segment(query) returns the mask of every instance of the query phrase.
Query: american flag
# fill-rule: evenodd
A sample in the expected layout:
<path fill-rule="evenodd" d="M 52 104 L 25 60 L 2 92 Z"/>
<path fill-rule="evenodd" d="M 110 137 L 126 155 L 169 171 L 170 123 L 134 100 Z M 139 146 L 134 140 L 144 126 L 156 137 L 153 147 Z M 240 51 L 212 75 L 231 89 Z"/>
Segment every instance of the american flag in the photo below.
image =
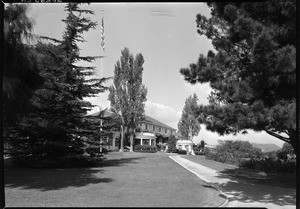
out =
<path fill-rule="evenodd" d="M 103 52 L 105 52 L 105 40 L 104 37 L 105 39 L 104 26 L 104 21 L 102 17 L 101 33 L 101 45 L 103 49 Z"/>

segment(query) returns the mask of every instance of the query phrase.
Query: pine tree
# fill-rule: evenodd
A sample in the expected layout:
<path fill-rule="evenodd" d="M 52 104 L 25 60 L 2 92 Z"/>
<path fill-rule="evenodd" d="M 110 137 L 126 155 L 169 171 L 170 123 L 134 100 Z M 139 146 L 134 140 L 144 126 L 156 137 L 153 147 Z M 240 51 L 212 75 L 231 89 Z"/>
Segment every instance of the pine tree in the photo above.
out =
<path fill-rule="evenodd" d="M 211 39 L 216 52 L 209 51 L 206 57 L 201 54 L 196 64 L 191 64 L 189 68 L 184 68 L 180 70 L 185 80 L 193 84 L 198 83 L 209 83 L 213 90 L 209 98 L 209 105 L 201 105 L 195 113 L 199 118 L 201 123 L 205 124 L 207 129 L 218 133 L 222 135 L 241 132 L 245 134 L 249 128 L 255 131 L 264 131 L 269 134 L 291 144 L 296 149 L 297 140 L 296 131 L 296 18 L 296 0 L 283 1 L 272 0 L 264 2 L 257 2 L 207 3 L 212 10 L 212 17 L 208 19 L 199 13 L 196 18 L 198 33 Z"/>
<path fill-rule="evenodd" d="M 85 67 L 77 65 L 77 61 L 82 61 L 91 62 L 97 58 L 96 56 L 88 56 L 84 57 L 80 56 L 77 44 L 78 41 L 84 42 L 83 33 L 95 28 L 97 24 L 88 18 L 82 16 L 82 14 L 94 14 L 89 10 L 80 10 L 77 3 L 70 3 L 64 8 L 67 13 L 67 18 L 62 21 L 66 23 L 66 28 L 61 41 L 45 37 L 42 38 L 54 41 L 54 43 L 45 43 L 42 41 L 37 44 L 35 48 L 39 58 L 38 61 L 39 66 L 46 81 L 42 88 L 38 89 L 33 100 L 34 108 L 28 117 L 25 117 L 19 125 L 15 144 L 18 144 L 21 152 L 16 153 L 17 157 L 20 153 L 22 156 L 30 154 L 34 156 L 44 156 L 48 161 L 52 161 L 60 163 L 70 156 L 74 157 L 83 155 L 86 148 L 97 144 L 95 135 L 99 130 L 99 121 L 86 117 L 86 112 L 94 106 L 83 99 L 86 97 L 96 96 L 107 89 L 103 84 L 106 78 L 96 79 L 87 77 L 94 75 L 95 66 Z"/>
<path fill-rule="evenodd" d="M 137 54 L 135 58 L 129 52 L 129 48 L 124 48 L 121 53 L 122 55 L 120 59 L 116 64 L 115 67 L 113 84 L 110 88 L 109 100 L 111 101 L 111 105 L 116 112 L 121 116 L 121 133 L 123 133 L 121 137 L 121 151 L 123 150 L 123 146 L 124 132 L 130 133 L 130 143 L 131 151 L 133 151 L 133 142 L 134 134 L 139 122 L 143 119 L 144 115 L 144 111 L 147 92 L 146 87 L 142 83 L 142 76 L 144 59 L 142 54 Z"/>
<path fill-rule="evenodd" d="M 196 94 L 193 94 L 193 97 L 192 95 L 187 98 L 185 102 L 185 105 L 183 109 L 181 118 L 178 124 L 178 129 L 181 135 L 186 138 L 189 139 L 193 140 L 194 136 L 197 136 L 200 130 L 200 125 L 197 119 L 194 115 L 196 115 L 194 113 L 198 106 L 197 101 L 198 99 Z"/>

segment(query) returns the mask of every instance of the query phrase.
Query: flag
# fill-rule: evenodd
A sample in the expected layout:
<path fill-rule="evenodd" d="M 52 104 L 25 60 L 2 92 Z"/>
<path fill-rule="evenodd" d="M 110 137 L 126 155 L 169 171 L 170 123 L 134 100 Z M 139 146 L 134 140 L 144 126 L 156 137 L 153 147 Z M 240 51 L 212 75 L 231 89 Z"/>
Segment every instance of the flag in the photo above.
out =
<path fill-rule="evenodd" d="M 102 17 L 101 33 L 101 45 L 103 49 L 103 52 L 105 52 L 105 43 L 104 36 L 105 38 L 104 27 L 104 21 Z"/>

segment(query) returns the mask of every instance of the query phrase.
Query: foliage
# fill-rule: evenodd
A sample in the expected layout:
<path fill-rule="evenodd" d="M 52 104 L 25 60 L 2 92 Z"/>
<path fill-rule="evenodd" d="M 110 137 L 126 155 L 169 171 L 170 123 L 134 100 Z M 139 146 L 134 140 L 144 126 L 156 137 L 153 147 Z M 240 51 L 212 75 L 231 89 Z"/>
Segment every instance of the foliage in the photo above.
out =
<path fill-rule="evenodd" d="M 176 152 L 176 141 L 177 141 L 174 135 L 170 135 L 168 142 L 168 148 L 167 152 L 172 153 L 172 152 Z"/>
<path fill-rule="evenodd" d="M 142 83 L 142 78 L 144 58 L 139 52 L 135 57 L 130 53 L 128 48 L 124 48 L 121 52 L 122 55 L 119 61 L 116 62 L 114 73 L 113 85 L 109 89 L 110 93 L 108 99 L 110 100 L 112 108 L 121 118 L 119 119 L 121 126 L 122 131 L 124 131 L 126 127 L 127 132 L 130 131 L 131 135 L 130 146 L 132 151 L 133 145 L 133 139 L 135 130 L 138 126 L 139 122 L 143 119 L 144 115 L 145 103 L 146 99 L 147 91 L 146 87 Z M 121 139 L 121 149 L 123 149 L 123 136 Z"/>
<path fill-rule="evenodd" d="M 258 170 L 273 173 L 292 173 L 296 172 L 296 157 L 294 156 L 291 157 L 286 159 L 280 159 L 280 157 L 275 155 L 275 157 L 270 155 L 267 155 L 259 159 L 257 159 L 251 158 L 251 159 L 247 161 L 243 161 L 240 165 L 242 167 Z"/>
<path fill-rule="evenodd" d="M 85 147 L 96 146 L 99 142 L 95 140 L 95 135 L 99 129 L 99 120 L 92 118 L 86 117 L 86 113 L 94 106 L 89 102 L 85 101 L 84 98 L 94 96 L 106 90 L 103 84 L 106 78 L 96 79 L 89 79 L 88 77 L 94 75 L 94 71 L 95 67 L 85 67 L 77 65 L 78 61 L 92 62 L 98 57 L 85 56 L 87 57 L 80 56 L 77 41 L 84 41 L 82 34 L 92 28 L 96 28 L 96 23 L 82 16 L 84 14 L 94 14 L 89 10 L 80 10 L 77 3 L 70 3 L 64 8 L 67 12 L 67 16 L 65 20 L 66 26 L 62 41 L 56 40 L 55 44 L 39 42 L 34 48 L 38 57 L 37 61 L 45 82 L 35 93 L 32 102 L 33 107 L 29 114 L 15 127 L 15 133 L 11 134 L 13 144 L 15 148 L 13 154 L 17 158 L 28 156 L 39 157 L 59 162 L 63 159 L 72 158 L 80 158 L 84 153 Z"/>
<path fill-rule="evenodd" d="M 205 148 L 205 144 L 206 144 L 204 140 L 202 139 L 200 142 L 200 146 L 203 150 Z"/>
<path fill-rule="evenodd" d="M 134 148 L 135 152 L 136 151 L 144 150 L 147 151 L 145 150 L 155 152 L 157 151 L 157 147 L 156 146 L 148 145 L 136 145 Z"/>
<path fill-rule="evenodd" d="M 178 149 L 175 151 L 179 154 L 187 154 L 187 150 L 179 149 Z"/>
<path fill-rule="evenodd" d="M 205 36 L 211 40 L 216 52 L 209 51 L 206 57 L 201 54 L 196 64 L 190 64 L 189 68 L 183 68 L 179 71 L 184 77 L 184 79 L 192 84 L 198 83 L 209 83 L 213 90 L 210 95 L 208 105 L 200 105 L 195 113 L 201 123 L 205 124 L 207 129 L 222 135 L 241 132 L 245 134 L 248 128 L 257 131 L 265 131 L 269 134 L 291 144 L 296 149 L 296 97 L 296 0 L 272 0 L 261 2 L 211 2 L 207 4 L 212 10 L 212 17 L 208 19 L 199 13 L 196 18 L 198 33 Z M 287 138 L 282 133 L 287 134 Z"/>
<path fill-rule="evenodd" d="M 37 65 L 36 56 L 33 49 L 26 43 L 33 39 L 31 32 L 33 28 L 33 21 L 27 16 L 28 4 L 10 4 L 5 7 L 4 16 L 3 54 L 3 92 L 2 96 L 3 108 L 3 120 L 5 128 L 4 132 L 7 130 L 8 126 L 14 125 L 18 120 L 30 110 L 30 101 L 36 89 L 43 83 L 43 79 L 39 74 L 39 69 Z"/>
<path fill-rule="evenodd" d="M 292 173 L 296 171 L 296 156 L 290 152 L 286 152 L 292 147 L 288 143 L 280 150 L 267 153 L 264 153 L 258 148 L 253 147 L 248 141 L 230 140 L 224 140 L 226 141 L 219 140 L 219 143 L 216 147 L 215 152 L 205 151 L 206 158 L 220 162 L 229 164 L 233 164 L 245 168 L 274 173 L 275 172 Z"/>
<path fill-rule="evenodd" d="M 263 153 L 262 153 L 261 149 L 253 147 L 248 141 L 230 140 L 218 140 L 219 144 L 216 147 L 216 148 L 215 152 L 206 152 L 206 158 L 214 160 L 220 162 L 229 164 L 238 165 L 246 158 L 250 158 L 257 159 L 261 157 Z"/>
<path fill-rule="evenodd" d="M 196 115 L 194 113 L 196 110 L 198 106 L 197 101 L 198 99 L 196 94 L 193 94 L 186 99 L 184 109 L 183 107 L 182 115 L 178 124 L 178 129 L 182 136 L 188 139 L 191 137 L 191 140 L 193 140 L 193 137 L 198 135 L 198 134 L 200 130 L 200 125 L 197 119 L 194 115 Z"/>

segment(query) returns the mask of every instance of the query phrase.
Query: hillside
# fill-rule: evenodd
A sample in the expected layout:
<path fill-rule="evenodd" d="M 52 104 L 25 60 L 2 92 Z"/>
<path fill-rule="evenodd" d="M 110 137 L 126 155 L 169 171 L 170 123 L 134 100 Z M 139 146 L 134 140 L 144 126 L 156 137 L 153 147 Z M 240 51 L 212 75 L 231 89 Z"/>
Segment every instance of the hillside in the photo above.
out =
<path fill-rule="evenodd" d="M 256 143 L 252 143 L 253 147 L 255 147 L 259 148 L 264 152 L 268 152 L 275 151 L 280 149 L 282 148 L 274 144 L 264 144 Z"/>

